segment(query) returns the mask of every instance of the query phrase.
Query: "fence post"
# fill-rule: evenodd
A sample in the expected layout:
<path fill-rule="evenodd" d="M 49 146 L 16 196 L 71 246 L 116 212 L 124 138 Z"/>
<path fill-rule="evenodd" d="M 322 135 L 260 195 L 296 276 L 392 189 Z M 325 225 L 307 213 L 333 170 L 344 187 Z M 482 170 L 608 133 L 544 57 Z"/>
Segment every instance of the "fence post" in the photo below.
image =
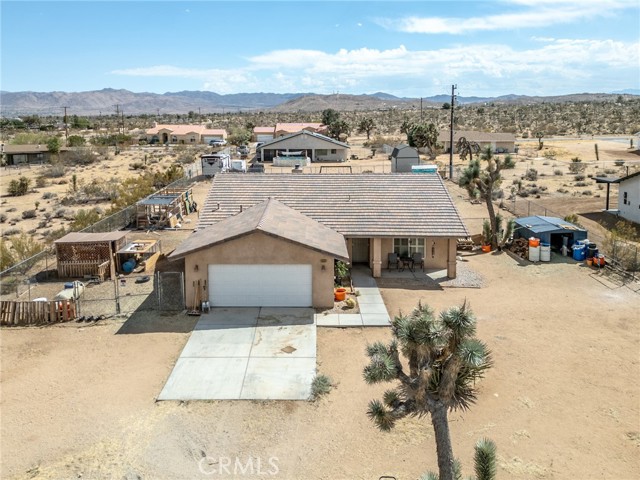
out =
<path fill-rule="evenodd" d="M 119 300 L 118 283 L 118 279 L 117 277 L 113 279 L 114 287 L 115 302 L 116 310 L 116 314 L 120 314 L 121 312 Z"/>
<path fill-rule="evenodd" d="M 527 201 L 527 216 L 530 216 L 531 202 L 532 201 Z"/>

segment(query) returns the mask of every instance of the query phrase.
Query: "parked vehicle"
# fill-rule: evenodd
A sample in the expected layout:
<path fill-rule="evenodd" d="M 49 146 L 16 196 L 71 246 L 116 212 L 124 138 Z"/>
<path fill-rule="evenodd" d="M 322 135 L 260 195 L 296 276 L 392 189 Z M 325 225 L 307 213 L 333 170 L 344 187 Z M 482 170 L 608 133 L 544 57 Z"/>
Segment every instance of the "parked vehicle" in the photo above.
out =
<path fill-rule="evenodd" d="M 209 144 L 210 146 L 219 147 L 225 146 L 227 144 L 226 140 L 222 139 L 213 139 L 209 141 Z"/>
<path fill-rule="evenodd" d="M 263 173 L 265 172 L 265 168 L 264 164 L 260 163 L 251 163 L 247 171 L 249 173 Z"/>
<path fill-rule="evenodd" d="M 78 281 L 75 281 L 65 284 L 65 288 L 56 294 L 54 298 L 55 301 L 73 300 L 77 300 L 84 292 L 85 286 L 83 282 Z"/>
<path fill-rule="evenodd" d="M 237 148 L 237 152 L 242 155 L 248 155 L 250 152 L 250 147 L 246 145 L 242 145 Z"/>
<path fill-rule="evenodd" d="M 206 176 L 213 176 L 218 173 L 225 172 L 229 170 L 231 161 L 229 155 L 224 153 L 216 153 L 212 154 L 205 154 L 201 155 L 202 174 Z"/>
<path fill-rule="evenodd" d="M 231 162 L 230 171 L 233 172 L 237 172 L 246 173 L 247 171 L 247 164 L 245 160 L 232 160 Z"/>

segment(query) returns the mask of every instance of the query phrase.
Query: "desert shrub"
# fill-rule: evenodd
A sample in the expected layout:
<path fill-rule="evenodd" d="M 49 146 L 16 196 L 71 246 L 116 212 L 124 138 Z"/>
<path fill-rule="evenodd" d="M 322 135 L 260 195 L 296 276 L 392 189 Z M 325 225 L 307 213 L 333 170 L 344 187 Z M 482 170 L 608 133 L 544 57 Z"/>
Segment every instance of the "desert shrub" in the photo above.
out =
<path fill-rule="evenodd" d="M 99 156 L 90 148 L 81 148 L 77 149 L 68 151 L 66 156 L 65 163 L 76 166 L 79 165 L 89 165 L 94 163 L 99 160 Z"/>
<path fill-rule="evenodd" d="M 31 182 L 31 180 L 24 176 L 23 176 L 16 180 L 10 180 L 8 187 L 8 191 L 11 196 L 22 196 L 28 193 Z"/>
<path fill-rule="evenodd" d="M 572 158 L 568 168 L 571 173 L 576 174 L 584 172 L 586 168 L 586 166 L 579 157 L 575 157 L 573 158 Z"/>
<path fill-rule="evenodd" d="M 42 199 L 46 200 L 51 199 L 57 198 L 57 194 L 54 192 L 46 192 L 42 195 Z"/>
<path fill-rule="evenodd" d="M 557 153 L 553 150 L 548 150 L 543 153 L 543 157 L 548 158 L 546 159 L 551 159 L 555 158 L 556 154 Z"/>
<path fill-rule="evenodd" d="M 584 174 L 578 174 L 574 176 L 574 180 L 579 181 L 584 181 L 586 177 Z"/>
<path fill-rule="evenodd" d="M 590 186 L 591 184 L 591 182 L 579 181 L 580 182 L 576 182 L 575 185 L 577 187 L 583 187 Z"/>
<path fill-rule="evenodd" d="M 60 185 L 64 185 L 69 183 L 69 181 L 65 178 L 63 178 L 58 181 L 59 186 Z"/>
<path fill-rule="evenodd" d="M 537 195 L 540 191 L 538 187 L 533 187 L 528 189 L 528 194 L 531 195 Z"/>
<path fill-rule="evenodd" d="M 347 298 L 345 301 L 345 306 L 347 309 L 351 309 L 355 308 L 356 304 L 355 300 L 351 298 Z"/>
<path fill-rule="evenodd" d="M 142 170 L 146 169 L 146 166 L 141 162 L 135 162 L 129 165 L 132 170 Z"/>
<path fill-rule="evenodd" d="M 85 138 L 79 135 L 72 135 L 68 137 L 68 146 L 73 147 L 79 147 L 84 146 L 86 142 Z"/>
<path fill-rule="evenodd" d="M 554 170 L 554 175 L 558 176 L 562 176 L 563 175 L 563 171 L 559 169 L 555 169 L 557 170 Z"/>
<path fill-rule="evenodd" d="M 536 169 L 530 168 L 526 171 L 526 172 L 524 176 L 525 179 L 530 181 L 534 181 L 537 180 L 538 176 L 538 173 Z"/>
<path fill-rule="evenodd" d="M 528 190 L 522 190 L 518 191 L 517 194 L 518 195 L 524 198 L 528 197 L 529 195 L 527 191 Z"/>
<path fill-rule="evenodd" d="M 67 231 L 64 227 L 60 227 L 60 228 L 48 231 L 43 233 L 44 240 L 46 244 L 50 244 L 54 242 L 56 240 L 63 237 L 65 234 L 66 236 Z"/>
<path fill-rule="evenodd" d="M 9 208 L 5 211 L 9 213 L 17 211 L 17 208 L 16 207 L 13 207 Z"/>
<path fill-rule="evenodd" d="M 36 240 L 30 235 L 24 232 L 20 232 L 20 234 L 9 237 L 15 255 L 16 263 L 23 261 L 31 257 L 44 250 L 45 246 Z"/>
<path fill-rule="evenodd" d="M 569 191 L 565 188 L 560 188 L 556 190 L 558 191 L 557 192 L 562 194 L 569 193 Z"/>
<path fill-rule="evenodd" d="M 312 382 L 311 389 L 311 399 L 316 400 L 322 396 L 327 394 L 332 390 L 333 384 L 331 378 L 325 375 L 320 374 L 315 377 Z"/>
<path fill-rule="evenodd" d="M 511 155 L 507 154 L 504 158 L 503 167 L 505 169 L 511 169 L 515 168 L 516 164 Z"/>
<path fill-rule="evenodd" d="M 22 218 L 25 219 L 35 218 L 36 216 L 36 210 L 34 209 L 29 209 L 31 210 L 26 210 L 22 212 Z"/>
<path fill-rule="evenodd" d="M 0 223 L 5 223 L 7 219 L 7 215 L 4 213 L 0 213 Z"/>
<path fill-rule="evenodd" d="M 597 187 L 599 190 L 603 190 L 604 189 L 604 185 L 600 183 L 600 184 L 597 185 Z"/>
<path fill-rule="evenodd" d="M 582 195 L 589 196 L 593 195 L 593 192 L 590 190 L 586 190 L 582 192 Z"/>
<path fill-rule="evenodd" d="M 65 208 L 60 208 L 55 211 L 53 217 L 58 218 L 73 219 L 73 211 L 69 209 Z"/>
<path fill-rule="evenodd" d="M 75 231 L 83 229 L 97 222 L 101 218 L 101 214 L 95 209 L 79 209 L 75 214 L 75 216 L 70 226 L 70 229 Z"/>
<path fill-rule="evenodd" d="M 47 186 L 47 180 L 42 176 L 40 176 L 36 178 L 35 182 L 35 186 L 38 188 L 43 188 Z"/>
<path fill-rule="evenodd" d="M 23 230 L 21 230 L 17 228 L 9 228 L 11 229 L 7 229 L 2 232 L 2 236 L 11 236 L 19 234 Z"/>
<path fill-rule="evenodd" d="M 617 172 L 617 170 L 615 169 L 608 168 L 604 170 L 604 173 L 608 175 L 611 174 L 616 174 Z"/>
<path fill-rule="evenodd" d="M 60 163 L 56 163 L 47 168 L 42 174 L 43 177 L 50 178 L 59 178 L 63 177 L 66 173 L 66 169 L 64 165 Z"/>

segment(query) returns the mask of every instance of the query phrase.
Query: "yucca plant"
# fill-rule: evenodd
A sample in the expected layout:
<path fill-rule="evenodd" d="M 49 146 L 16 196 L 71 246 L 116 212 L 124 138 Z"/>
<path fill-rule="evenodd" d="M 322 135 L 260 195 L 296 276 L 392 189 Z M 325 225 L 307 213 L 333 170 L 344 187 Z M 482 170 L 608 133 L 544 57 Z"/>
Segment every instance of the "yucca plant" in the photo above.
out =
<path fill-rule="evenodd" d="M 476 442 L 475 448 L 474 463 L 475 477 L 468 477 L 469 480 L 495 480 L 497 471 L 496 460 L 496 445 L 491 439 L 482 438 Z M 462 480 L 461 465 L 457 458 L 454 462 L 454 480 Z M 420 480 L 439 480 L 439 475 L 433 472 L 427 472 L 420 477 Z"/>
<path fill-rule="evenodd" d="M 455 480 L 455 465 L 448 425 L 448 411 L 458 409 L 467 410 L 476 400 L 476 383 L 492 365 L 491 354 L 486 345 L 475 337 L 476 319 L 466 301 L 461 306 L 449 308 L 436 317 L 432 309 L 420 303 L 409 316 L 401 315 L 395 317 L 392 323 L 393 340 L 388 344 L 378 342 L 367 346 L 366 352 L 371 362 L 363 371 L 365 381 L 370 384 L 385 382 L 397 382 L 396 388 L 386 391 L 382 401 L 374 400 L 369 403 L 368 416 L 383 431 L 391 430 L 398 420 L 407 416 L 430 416 L 435 435 L 440 480 Z M 406 358 L 407 369 L 403 366 L 400 355 Z"/>

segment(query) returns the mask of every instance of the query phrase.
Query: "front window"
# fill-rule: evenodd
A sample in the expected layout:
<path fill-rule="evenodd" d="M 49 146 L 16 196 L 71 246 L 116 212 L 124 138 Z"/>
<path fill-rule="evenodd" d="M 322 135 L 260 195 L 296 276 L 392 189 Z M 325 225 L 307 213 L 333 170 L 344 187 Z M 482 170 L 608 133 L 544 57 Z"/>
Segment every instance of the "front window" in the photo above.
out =
<path fill-rule="evenodd" d="M 416 253 L 421 253 L 424 257 L 425 253 L 425 238 L 394 238 L 394 252 L 403 257 L 409 257 Z"/>
<path fill-rule="evenodd" d="M 326 149 L 316 149 L 316 155 L 320 156 L 321 155 L 325 156 L 326 155 L 328 154 L 328 150 Z"/>

